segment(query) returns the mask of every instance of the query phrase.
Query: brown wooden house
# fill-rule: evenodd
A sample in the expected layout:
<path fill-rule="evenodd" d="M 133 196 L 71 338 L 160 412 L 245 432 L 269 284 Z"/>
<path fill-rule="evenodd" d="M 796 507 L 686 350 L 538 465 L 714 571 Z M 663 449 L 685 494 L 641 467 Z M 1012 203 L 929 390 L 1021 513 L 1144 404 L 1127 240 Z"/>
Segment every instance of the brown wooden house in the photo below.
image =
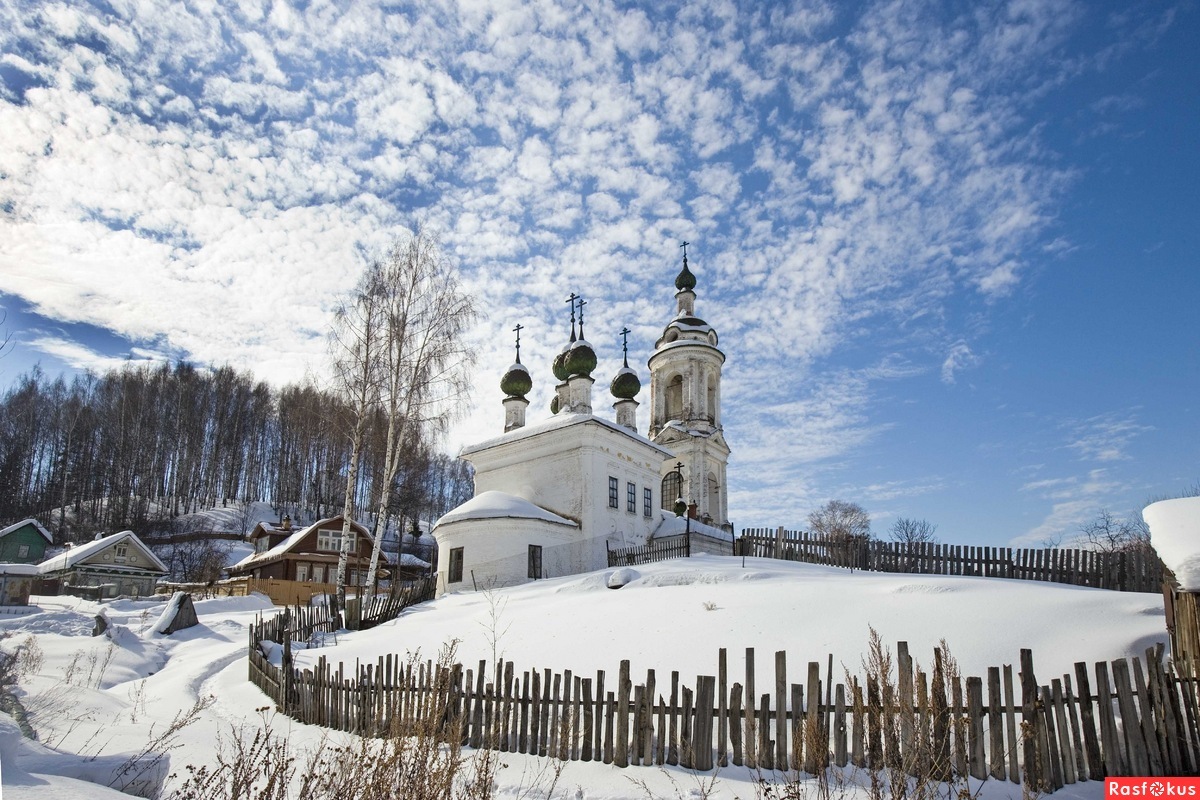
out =
<path fill-rule="evenodd" d="M 258 524 L 248 537 L 254 547 L 254 553 L 228 568 L 231 578 L 248 577 L 318 584 L 333 584 L 336 580 L 336 571 L 342 544 L 343 514 L 297 529 L 286 516 L 279 525 L 263 522 Z M 350 521 L 350 534 L 354 539 L 348 565 L 347 586 L 358 586 L 366 580 L 373 544 L 370 532 L 361 524 Z M 376 580 L 388 577 L 391 564 L 381 551 Z"/>

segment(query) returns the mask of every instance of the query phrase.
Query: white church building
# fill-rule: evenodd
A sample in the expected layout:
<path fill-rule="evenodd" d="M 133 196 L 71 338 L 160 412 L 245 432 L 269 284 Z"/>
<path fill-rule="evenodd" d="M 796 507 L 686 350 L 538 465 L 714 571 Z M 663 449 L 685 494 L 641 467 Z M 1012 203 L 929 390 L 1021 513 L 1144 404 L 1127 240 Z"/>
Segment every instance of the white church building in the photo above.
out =
<path fill-rule="evenodd" d="M 733 533 L 728 517 L 726 467 L 730 450 L 723 437 L 720 412 L 720 377 L 724 359 L 715 330 L 695 315 L 696 278 L 689 269 L 685 250 L 683 267 L 675 282 L 676 311 L 650 355 L 650 418 L 648 435 L 639 434 L 636 417 L 641 381 L 626 361 L 609 383 L 615 414 L 612 420 L 595 415 L 592 404 L 596 353 L 583 335 L 583 300 L 571 294 L 571 338 L 551 365 L 557 384 L 549 420 L 527 426 L 525 418 L 533 377 L 520 360 L 519 325 L 516 362 L 501 379 L 505 410 L 505 432 L 492 439 L 464 448 L 460 456 L 472 464 L 475 475 L 475 497 L 440 517 L 432 532 L 438 543 L 438 592 L 506 586 L 541 579 L 607 568 L 609 550 L 672 540 L 690 530 L 694 551 L 732 553 Z"/>

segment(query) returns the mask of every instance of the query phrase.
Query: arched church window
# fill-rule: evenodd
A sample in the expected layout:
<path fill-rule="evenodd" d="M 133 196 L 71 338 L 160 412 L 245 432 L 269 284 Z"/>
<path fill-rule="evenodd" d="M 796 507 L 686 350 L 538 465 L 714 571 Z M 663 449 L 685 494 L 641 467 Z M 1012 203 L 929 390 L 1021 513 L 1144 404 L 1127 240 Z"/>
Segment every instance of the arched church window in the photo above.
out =
<path fill-rule="evenodd" d="M 681 375 L 676 375 L 667 382 L 665 394 L 665 406 L 666 418 L 669 420 L 683 420 L 683 379 Z"/>
<path fill-rule="evenodd" d="M 672 471 L 663 478 L 661 486 L 661 507 L 666 510 L 673 510 L 674 504 L 682 495 L 682 475 L 677 471 Z"/>

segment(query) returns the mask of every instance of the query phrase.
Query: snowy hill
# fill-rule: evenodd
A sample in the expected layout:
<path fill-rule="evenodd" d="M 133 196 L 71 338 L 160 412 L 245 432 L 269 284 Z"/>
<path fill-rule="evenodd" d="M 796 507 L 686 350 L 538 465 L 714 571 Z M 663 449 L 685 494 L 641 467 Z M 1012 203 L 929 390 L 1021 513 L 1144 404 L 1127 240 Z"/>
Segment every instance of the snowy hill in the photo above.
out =
<path fill-rule="evenodd" d="M 414 650 L 432 658 L 448 639 L 459 639 L 459 658 L 467 663 L 499 653 L 522 668 L 615 669 L 621 659 L 631 659 L 633 669 L 680 670 L 683 675 L 713 674 L 719 646 L 729 648 L 730 670 L 739 671 L 744 647 L 759 648 L 760 680 L 767 680 L 766 654 L 785 649 L 793 663 L 824 659 L 828 653 L 855 673 L 872 625 L 891 646 L 906 639 L 916 660 L 928 662 L 932 645 L 945 637 L 967 675 L 1017 660 L 1021 647 L 1033 648 L 1039 677 L 1068 671 L 1073 661 L 1115 659 L 1166 639 L 1161 597 L 1011 580 L 863 573 L 776 561 L 701 556 L 639 567 L 543 581 L 493 592 L 453 594 L 408 610 L 400 618 L 371 631 L 336 634 L 323 649 L 297 652 L 300 660 L 323 656 L 335 664 Z M 112 769 L 180 714 L 196 708 L 196 722 L 176 733 L 169 771 L 183 774 L 185 765 L 213 764 L 220 741 L 235 727 L 258 728 L 268 701 L 246 678 L 247 627 L 259 613 L 274 613 L 261 597 L 197 601 L 200 625 L 167 637 L 152 632 L 164 601 L 118 601 L 103 607 L 73 598 L 41 598 L 39 613 L 0 621 L 7 652 L 22 644 L 40 657 L 26 658 L 18 690 L 43 743 L 4 746 L 4 797 L 65 797 L 63 781 L 37 784 L 39 774 L 109 783 Z M 569 763 L 553 796 L 596 800 L 688 796 L 706 779 L 681 769 L 619 768 L 596 763 Z M 507 753 L 496 795 L 517 797 L 543 766 L 536 758 Z M 757 776 L 743 767 L 723 769 L 708 797 L 755 798 Z M 315 746 L 325 732 L 266 712 L 273 731 L 297 747 Z M 993 781 L 972 785 L 984 800 L 1021 797 L 1019 785 Z M 1091 781 L 1054 796 L 1099 799 L 1103 784 Z M 113 625 L 112 637 L 90 637 L 96 613 L 103 613 Z M 617 572 L 625 584 L 617 590 L 607 587 Z"/>

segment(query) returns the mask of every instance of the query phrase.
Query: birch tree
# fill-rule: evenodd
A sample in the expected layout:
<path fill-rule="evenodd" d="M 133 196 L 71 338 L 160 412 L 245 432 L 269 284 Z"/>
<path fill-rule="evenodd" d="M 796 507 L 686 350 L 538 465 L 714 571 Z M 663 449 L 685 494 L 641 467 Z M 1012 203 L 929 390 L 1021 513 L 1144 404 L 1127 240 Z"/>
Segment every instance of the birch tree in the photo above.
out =
<path fill-rule="evenodd" d="M 435 437 L 444 431 L 466 390 L 471 354 L 465 346 L 464 334 L 477 315 L 472 299 L 460 289 L 455 272 L 441 251 L 438 238 L 419 228 L 414 234 L 395 244 L 377 270 L 382 329 L 379 351 L 379 401 L 386 419 L 385 452 L 378 487 L 377 519 L 385 519 L 397 474 L 409 453 L 420 455 L 427 437 Z M 383 532 L 375 537 L 366 583 L 369 592 L 374 590 Z"/>
<path fill-rule="evenodd" d="M 359 470 L 368 420 L 378 399 L 380 350 L 383 330 L 384 306 L 380 295 L 382 265 L 376 262 L 367 269 L 351 297 L 337 308 L 330 338 L 334 385 L 349 409 L 348 437 L 350 446 L 343 506 L 343 522 L 336 576 L 338 609 L 345 609 L 347 568 L 352 548 L 351 523 L 354 516 Z"/>

